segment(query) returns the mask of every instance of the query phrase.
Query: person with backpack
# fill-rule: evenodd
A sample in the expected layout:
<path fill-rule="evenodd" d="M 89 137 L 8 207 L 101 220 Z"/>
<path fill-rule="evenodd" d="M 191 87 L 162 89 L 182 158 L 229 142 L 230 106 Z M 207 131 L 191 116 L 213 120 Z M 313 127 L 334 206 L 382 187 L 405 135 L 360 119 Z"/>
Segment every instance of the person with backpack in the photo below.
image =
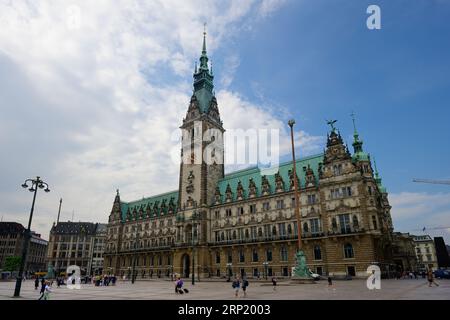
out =
<path fill-rule="evenodd" d="M 238 295 L 240 288 L 241 282 L 239 278 L 239 276 L 238 276 L 233 280 L 232 284 L 232 288 L 235 290 L 235 297 L 238 297 Z"/>
<path fill-rule="evenodd" d="M 249 285 L 249 281 L 245 278 L 243 278 L 242 289 L 244 293 L 244 297 L 246 297 L 246 290 Z"/>

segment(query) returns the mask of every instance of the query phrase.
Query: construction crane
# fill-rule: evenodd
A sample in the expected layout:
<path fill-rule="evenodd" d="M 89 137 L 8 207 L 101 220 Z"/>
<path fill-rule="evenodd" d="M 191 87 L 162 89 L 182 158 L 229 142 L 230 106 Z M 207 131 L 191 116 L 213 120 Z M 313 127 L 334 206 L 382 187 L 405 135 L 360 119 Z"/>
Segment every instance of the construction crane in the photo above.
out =
<path fill-rule="evenodd" d="M 437 184 L 450 185 L 450 180 L 441 180 L 423 179 L 413 179 L 413 182 L 420 183 Z"/>
<path fill-rule="evenodd" d="M 421 231 L 425 232 L 427 230 L 435 230 L 450 229 L 450 226 L 446 227 L 433 227 L 429 228 L 425 227 L 422 229 L 416 229 L 412 231 Z"/>

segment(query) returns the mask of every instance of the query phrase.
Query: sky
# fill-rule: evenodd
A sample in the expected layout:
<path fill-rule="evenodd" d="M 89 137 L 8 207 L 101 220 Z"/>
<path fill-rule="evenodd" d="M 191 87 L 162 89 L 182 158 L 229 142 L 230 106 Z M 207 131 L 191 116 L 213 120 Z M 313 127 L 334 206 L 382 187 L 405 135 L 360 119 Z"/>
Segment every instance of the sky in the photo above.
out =
<path fill-rule="evenodd" d="M 350 114 L 356 113 L 356 125 L 367 152 L 374 158 L 389 194 L 395 231 L 422 234 L 423 226 L 431 236 L 442 236 L 450 243 L 450 186 L 412 183 L 413 178 L 450 179 L 449 156 L 450 47 L 450 2 L 443 0 L 396 0 L 392 1 L 338 0 L 148 1 L 12 1 L 0 0 L 0 169 L 0 215 L 3 221 L 16 221 L 27 225 L 32 194 L 20 187 L 24 180 L 39 175 L 50 185 L 51 193 L 38 192 L 32 227 L 46 239 L 57 215 L 59 199 L 63 198 L 61 220 L 107 222 L 117 187 L 124 202 L 178 189 L 178 167 L 172 159 L 179 157 L 179 146 L 175 139 L 192 94 L 192 72 L 201 52 L 203 24 L 207 22 L 207 45 L 215 76 L 215 89 L 224 128 L 263 128 L 280 130 L 281 161 L 289 158 L 287 119 L 295 118 L 297 153 L 299 157 L 320 153 L 324 148 L 328 128 L 324 119 L 334 119 L 345 141 L 351 146 L 353 129 Z M 381 29 L 369 30 L 366 25 L 368 5 L 379 5 L 381 12 Z"/>

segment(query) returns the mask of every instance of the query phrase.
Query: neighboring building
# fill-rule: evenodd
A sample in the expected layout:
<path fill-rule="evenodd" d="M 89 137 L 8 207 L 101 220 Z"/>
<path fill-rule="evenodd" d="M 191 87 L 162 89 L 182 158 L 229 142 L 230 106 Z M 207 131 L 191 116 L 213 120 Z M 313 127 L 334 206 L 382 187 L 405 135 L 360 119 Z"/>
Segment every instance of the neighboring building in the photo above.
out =
<path fill-rule="evenodd" d="M 437 258 L 438 263 L 438 267 L 441 268 L 445 269 L 450 268 L 450 260 L 449 253 L 447 250 L 443 237 L 434 237 L 434 240 Z"/>
<path fill-rule="evenodd" d="M 414 239 L 415 236 L 413 236 L 408 233 L 395 232 L 393 239 L 394 239 L 393 246 L 393 258 L 396 265 L 397 271 L 418 271 L 418 259 L 416 253 L 416 245 Z"/>
<path fill-rule="evenodd" d="M 106 225 L 97 223 L 83 222 L 72 222 L 61 222 L 54 224 L 50 232 L 48 251 L 47 256 L 48 266 L 53 267 L 57 274 L 65 272 L 68 266 L 75 265 L 80 267 L 82 275 L 88 275 L 101 272 L 103 267 L 102 264 L 102 255 L 104 243 Z"/>
<path fill-rule="evenodd" d="M 422 235 L 420 236 L 412 236 L 415 244 L 416 256 L 417 254 L 418 271 L 424 271 L 428 269 L 436 270 L 438 267 L 435 245 L 433 239 L 428 235 Z"/>
<path fill-rule="evenodd" d="M 11 256 L 22 257 L 22 252 L 26 228 L 19 223 L 13 222 L 0 222 L 0 269 L 3 268 L 6 258 Z M 40 271 L 44 271 L 46 269 L 46 265 L 45 261 L 46 257 L 48 242 L 40 237 L 40 235 L 32 231 L 30 240 L 25 268 L 25 273 L 30 274 Z"/>
<path fill-rule="evenodd" d="M 244 274 L 250 277 L 268 275 L 289 276 L 295 258 L 297 239 L 297 223 L 295 219 L 292 162 L 282 163 L 275 174 L 265 175 L 256 167 L 224 175 L 223 161 L 224 148 L 220 133 L 224 132 L 213 87 L 213 75 L 209 67 L 204 38 L 200 67 L 194 71 L 194 90 L 185 119 L 182 124 L 184 145 L 181 155 L 184 160 L 180 165 L 179 190 L 139 200 L 126 202 L 122 201 L 118 189 L 109 218 L 104 266 L 119 276 L 130 276 L 134 265 L 138 277 L 168 276 L 172 271 L 188 278 L 193 272 L 200 277 L 225 277 L 229 274 Z M 383 272 L 393 271 L 392 248 L 392 235 L 393 229 L 387 192 L 368 154 L 363 151 L 363 143 L 355 128 L 352 155 L 346 146 L 339 132 L 332 126 L 324 153 L 296 160 L 297 178 L 301 187 L 301 223 L 303 246 L 309 267 L 317 273 L 343 277 L 347 275 L 367 277 L 367 267 L 375 263 L 380 265 Z M 219 160 L 207 165 L 200 157 L 209 151 L 211 156 Z M 207 129 L 211 135 L 209 144 L 201 140 Z M 201 148 L 200 156 L 189 150 L 195 144 Z"/>
<path fill-rule="evenodd" d="M 108 270 L 103 270 L 104 259 L 103 254 L 104 254 L 106 237 L 107 225 L 105 224 L 98 224 L 97 227 L 96 232 L 92 240 L 91 251 L 90 256 L 92 257 L 91 262 L 88 266 L 88 270 L 90 270 L 90 274 L 96 275 L 100 275 L 104 273 L 108 273 Z"/>

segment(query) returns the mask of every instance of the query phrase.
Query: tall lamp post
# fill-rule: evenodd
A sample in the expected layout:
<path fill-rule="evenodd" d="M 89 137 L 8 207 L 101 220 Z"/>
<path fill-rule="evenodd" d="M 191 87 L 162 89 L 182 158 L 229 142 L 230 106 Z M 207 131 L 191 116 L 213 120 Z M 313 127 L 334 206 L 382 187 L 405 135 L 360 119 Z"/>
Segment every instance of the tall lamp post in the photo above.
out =
<path fill-rule="evenodd" d="M 34 193 L 32 203 L 27 230 L 25 231 L 23 247 L 20 267 L 15 286 L 14 297 L 19 297 L 21 288 L 23 273 L 25 267 L 29 242 L 31 235 L 31 226 L 35 203 L 38 188 L 41 189 L 45 188 L 44 191 L 49 193 L 50 191 L 48 184 L 42 180 L 37 175 L 36 179 L 27 179 L 22 185 L 23 188 L 29 188 L 27 183 L 31 182 L 31 188 L 30 186 L 29 191 Z"/>
<path fill-rule="evenodd" d="M 293 167 L 292 171 L 294 183 L 295 205 L 295 212 L 297 223 L 297 229 L 298 237 L 296 258 L 297 262 L 296 266 L 294 270 L 294 277 L 298 279 L 312 279 L 310 273 L 306 264 L 306 258 L 302 250 L 301 233 L 300 208 L 299 188 L 297 179 L 296 170 L 296 160 L 295 153 L 294 138 L 293 127 L 296 121 L 292 119 L 288 121 L 291 133 L 291 140 L 293 163 Z"/>

